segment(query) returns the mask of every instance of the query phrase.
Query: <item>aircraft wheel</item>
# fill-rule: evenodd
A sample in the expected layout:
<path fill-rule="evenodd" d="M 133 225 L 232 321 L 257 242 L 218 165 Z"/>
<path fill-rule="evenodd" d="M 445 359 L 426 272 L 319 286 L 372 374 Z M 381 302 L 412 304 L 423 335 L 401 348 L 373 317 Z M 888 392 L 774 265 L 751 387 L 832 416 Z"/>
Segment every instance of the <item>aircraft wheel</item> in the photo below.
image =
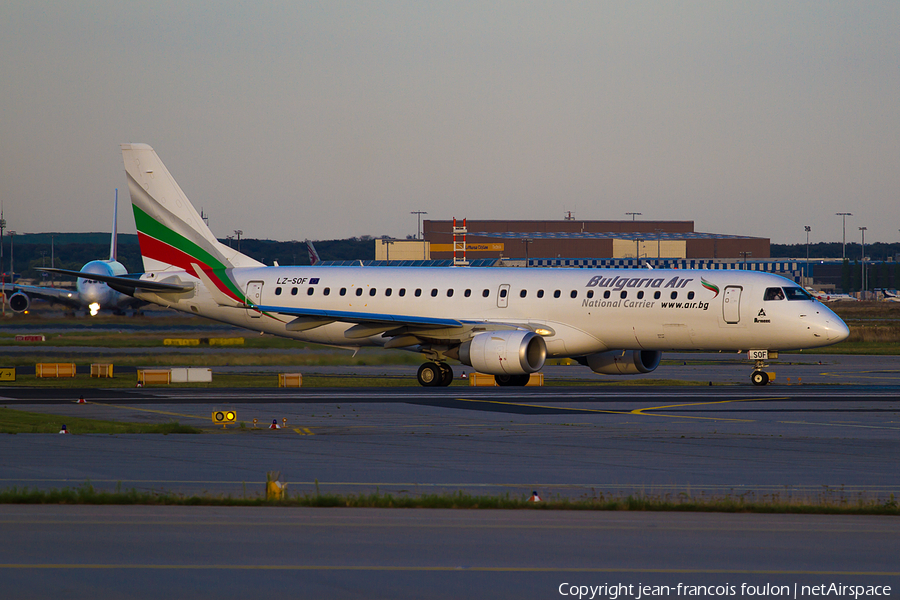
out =
<path fill-rule="evenodd" d="M 758 386 L 763 386 L 767 385 L 769 381 L 769 377 L 767 373 L 763 371 L 754 371 L 751 375 L 751 381 L 753 385 Z"/>
<path fill-rule="evenodd" d="M 508 375 L 495 375 L 495 381 L 498 386 L 508 386 L 512 385 L 511 382 L 512 376 Z"/>
<path fill-rule="evenodd" d="M 438 364 L 431 362 L 427 362 L 420 366 L 417 373 L 417 379 L 421 386 L 430 387 L 440 385 L 442 378 L 442 371 Z"/>
<path fill-rule="evenodd" d="M 529 374 L 522 374 L 520 375 L 499 375 L 495 376 L 495 380 L 498 386 L 524 386 L 528 383 L 530 376 Z"/>
<path fill-rule="evenodd" d="M 441 370 L 441 379 L 439 385 L 444 386 L 448 386 L 452 383 L 454 375 L 451 367 L 443 362 L 438 364 Z"/>

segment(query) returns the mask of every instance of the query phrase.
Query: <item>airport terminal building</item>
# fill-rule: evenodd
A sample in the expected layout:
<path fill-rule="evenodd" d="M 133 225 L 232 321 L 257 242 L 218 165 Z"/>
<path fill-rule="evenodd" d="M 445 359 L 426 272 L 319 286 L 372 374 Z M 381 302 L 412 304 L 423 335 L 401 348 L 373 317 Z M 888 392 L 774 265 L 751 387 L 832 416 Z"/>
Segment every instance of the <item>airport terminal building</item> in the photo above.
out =
<path fill-rule="evenodd" d="M 465 226 L 466 255 L 469 261 L 488 258 L 511 260 L 571 258 L 586 259 L 728 259 L 742 261 L 770 258 L 770 240 L 766 238 L 696 232 L 693 221 L 593 221 L 566 219 L 549 221 L 521 220 L 468 220 Z M 430 259 L 452 259 L 454 247 L 454 222 L 450 220 L 423 220 L 423 238 L 430 245 Z M 461 241 L 461 234 L 456 234 L 458 257 Z M 461 227 L 463 222 L 457 220 L 456 227 Z"/>

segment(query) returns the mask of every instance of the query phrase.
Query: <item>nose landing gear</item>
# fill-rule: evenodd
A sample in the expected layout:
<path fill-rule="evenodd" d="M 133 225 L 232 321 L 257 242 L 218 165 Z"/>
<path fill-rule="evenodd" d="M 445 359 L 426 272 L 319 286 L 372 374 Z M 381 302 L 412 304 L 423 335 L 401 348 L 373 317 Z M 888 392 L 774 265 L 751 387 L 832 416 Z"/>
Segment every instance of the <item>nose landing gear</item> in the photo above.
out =
<path fill-rule="evenodd" d="M 751 376 L 751 381 L 753 385 L 758 386 L 763 386 L 767 385 L 769 381 L 769 377 L 767 372 L 759 370 L 754 370 Z M 757 369 L 762 367 L 759 365 L 757 365 Z"/>
<path fill-rule="evenodd" d="M 777 358 L 777 352 L 770 352 L 763 350 L 753 350 L 749 352 L 749 358 L 755 362 L 754 369 L 750 376 L 751 382 L 754 386 L 764 386 L 775 379 L 775 373 L 763 370 L 769 365 L 765 365 L 765 361 L 770 358 Z"/>

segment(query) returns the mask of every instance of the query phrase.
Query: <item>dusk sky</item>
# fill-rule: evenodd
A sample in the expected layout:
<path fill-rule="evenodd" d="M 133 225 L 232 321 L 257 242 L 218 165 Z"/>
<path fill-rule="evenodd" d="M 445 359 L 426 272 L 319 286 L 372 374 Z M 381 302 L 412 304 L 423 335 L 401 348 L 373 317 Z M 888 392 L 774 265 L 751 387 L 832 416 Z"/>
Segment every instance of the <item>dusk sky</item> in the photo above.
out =
<path fill-rule="evenodd" d="M 841 241 L 841 212 L 853 212 L 847 220 L 848 241 L 860 241 L 859 226 L 867 226 L 866 241 L 900 241 L 900 2 L 444 2 L 128 2 L 100 0 L 28 2 L 13 0 L 0 4 L 0 153 L 0 196 L 9 229 L 24 232 L 109 231 L 114 189 L 120 188 L 120 232 L 135 232 L 119 143 L 142 142 L 153 146 L 195 206 L 209 214 L 211 230 L 222 238 L 240 228 L 246 237 L 291 240 L 415 234 L 417 209 L 432 219 L 561 219 L 568 210 L 578 219 L 625 219 L 628 211 L 650 220 L 693 220 L 698 231 L 769 237 L 775 243 L 805 242 L 804 224 L 812 227 L 811 241 Z"/>

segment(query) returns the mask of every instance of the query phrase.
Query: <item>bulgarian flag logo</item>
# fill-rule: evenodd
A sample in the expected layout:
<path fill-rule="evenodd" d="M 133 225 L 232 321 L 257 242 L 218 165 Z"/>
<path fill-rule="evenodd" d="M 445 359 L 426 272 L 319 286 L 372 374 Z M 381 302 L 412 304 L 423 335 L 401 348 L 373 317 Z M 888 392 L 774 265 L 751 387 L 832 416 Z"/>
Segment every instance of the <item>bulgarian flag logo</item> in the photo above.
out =
<path fill-rule="evenodd" d="M 715 294 L 714 298 L 718 296 L 720 290 L 717 286 L 707 281 L 701 277 L 701 282 L 703 287 L 710 291 L 714 292 Z"/>

